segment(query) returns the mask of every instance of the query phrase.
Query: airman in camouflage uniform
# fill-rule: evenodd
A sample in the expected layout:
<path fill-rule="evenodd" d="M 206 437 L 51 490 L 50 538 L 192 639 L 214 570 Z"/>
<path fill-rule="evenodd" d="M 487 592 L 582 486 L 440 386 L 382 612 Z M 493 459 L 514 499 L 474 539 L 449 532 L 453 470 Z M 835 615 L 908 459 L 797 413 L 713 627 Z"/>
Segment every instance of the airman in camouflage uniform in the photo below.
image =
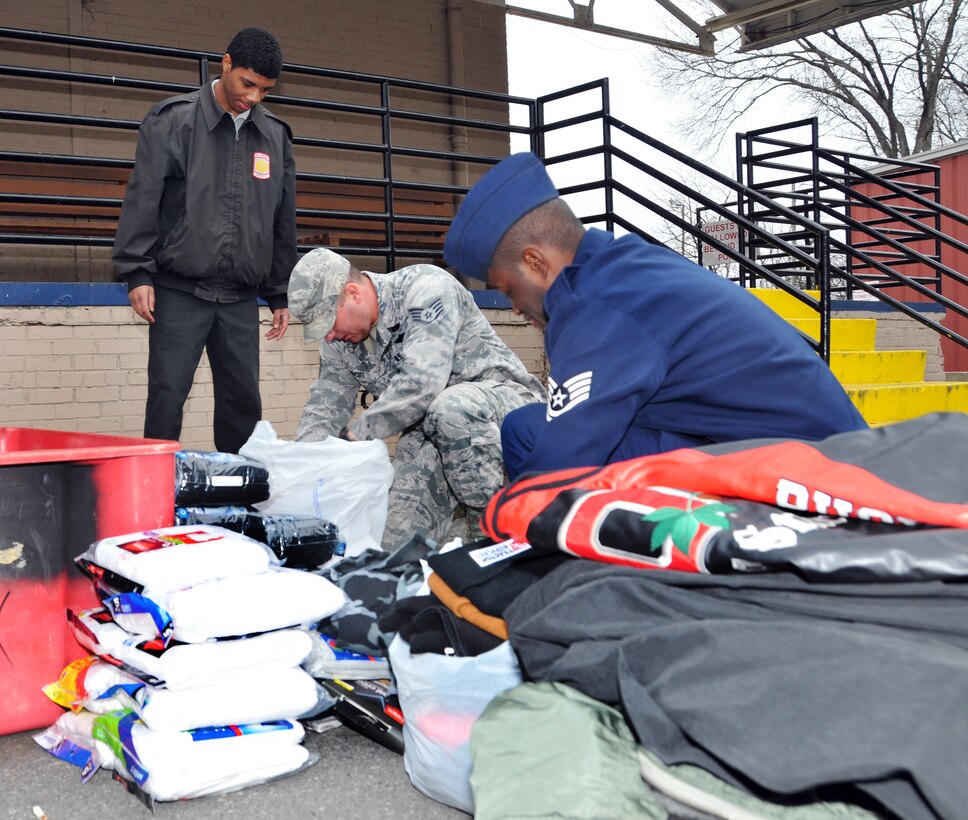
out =
<path fill-rule="evenodd" d="M 320 367 L 296 434 L 297 440 L 317 440 L 335 434 L 353 440 L 399 436 L 394 458 L 395 478 L 389 494 L 388 519 L 382 546 L 393 550 L 417 533 L 441 542 L 445 539 L 456 508 L 461 505 L 474 528 L 488 500 L 504 483 L 499 426 L 509 411 L 544 398 L 543 388 L 493 330 L 470 294 L 452 275 L 437 266 L 420 264 L 382 275 L 357 270 L 344 258 L 326 249 L 316 249 L 303 257 L 292 272 L 289 285 L 290 312 L 303 321 L 306 342 L 324 340 L 320 347 Z M 360 416 L 352 418 L 360 388 L 376 398 Z"/>

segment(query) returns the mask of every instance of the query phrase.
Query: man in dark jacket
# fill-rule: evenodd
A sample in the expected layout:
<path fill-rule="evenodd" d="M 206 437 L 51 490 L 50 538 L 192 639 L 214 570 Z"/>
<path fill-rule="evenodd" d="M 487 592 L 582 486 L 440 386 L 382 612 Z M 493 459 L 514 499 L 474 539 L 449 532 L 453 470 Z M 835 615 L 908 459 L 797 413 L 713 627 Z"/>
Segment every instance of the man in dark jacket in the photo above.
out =
<path fill-rule="evenodd" d="M 867 426 L 837 380 L 803 337 L 755 296 L 668 249 L 631 234 L 619 238 L 599 229 L 586 230 L 557 192 L 540 160 L 531 153 L 511 155 L 488 172 L 469 192 L 448 233 L 444 249 L 446 260 L 466 275 L 488 281 L 510 298 L 515 309 L 546 329 L 545 344 L 550 366 L 547 405 L 529 405 L 509 413 L 501 428 L 505 467 L 512 480 L 523 472 L 598 465 L 685 447 L 760 437 L 815 439 Z"/>
<path fill-rule="evenodd" d="M 282 339 L 288 326 L 287 283 L 297 258 L 295 223 L 295 168 L 289 127 L 259 105 L 282 71 L 282 53 L 278 42 L 269 32 L 248 27 L 234 37 L 222 59 L 222 75 L 194 92 L 166 99 L 153 107 L 140 126 L 135 162 L 127 188 L 112 252 L 117 277 L 126 283 L 133 310 L 149 323 L 148 391 L 144 437 L 177 440 L 181 433 L 183 409 L 204 347 L 211 367 L 214 387 L 214 449 L 237 453 L 261 417 L 258 296 L 272 309 L 272 328 L 265 334 L 268 340 Z"/>

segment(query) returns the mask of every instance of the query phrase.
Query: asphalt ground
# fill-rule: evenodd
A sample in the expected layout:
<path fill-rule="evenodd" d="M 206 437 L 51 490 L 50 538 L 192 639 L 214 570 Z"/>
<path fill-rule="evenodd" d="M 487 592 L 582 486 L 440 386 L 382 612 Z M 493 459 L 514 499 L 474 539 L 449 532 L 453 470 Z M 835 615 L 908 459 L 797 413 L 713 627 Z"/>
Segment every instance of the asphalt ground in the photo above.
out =
<path fill-rule="evenodd" d="M 208 818 L 244 818 L 244 820 L 322 818 L 329 820 L 390 820 L 453 820 L 470 816 L 423 795 L 411 783 L 401 756 L 350 728 L 342 726 L 319 733 L 306 731 L 305 745 L 319 756 L 317 763 L 290 776 L 231 793 L 175 802 L 156 803 L 153 813 L 107 771 L 99 771 L 85 784 L 80 783 L 80 769 L 47 753 L 32 738 L 38 731 L 0 736 L 0 820 L 82 820 L 204 820 Z"/>

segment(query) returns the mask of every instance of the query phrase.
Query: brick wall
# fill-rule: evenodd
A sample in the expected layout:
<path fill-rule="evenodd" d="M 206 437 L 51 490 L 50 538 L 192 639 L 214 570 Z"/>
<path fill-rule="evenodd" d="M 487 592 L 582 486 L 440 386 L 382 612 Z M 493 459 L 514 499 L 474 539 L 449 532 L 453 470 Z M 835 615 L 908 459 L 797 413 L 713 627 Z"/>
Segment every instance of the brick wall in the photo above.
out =
<path fill-rule="evenodd" d="M 924 381 L 942 381 L 946 379 L 940 337 L 936 332 L 912 318 L 892 310 L 874 310 L 868 311 L 853 308 L 845 311 L 835 310 L 834 317 L 878 320 L 874 348 L 879 351 L 906 350 L 925 350 L 926 354 Z M 935 321 L 941 321 L 943 314 L 934 312 L 927 315 Z"/>
<path fill-rule="evenodd" d="M 147 326 L 127 307 L 86 307 L 0 308 L 0 409 L 0 427 L 27 427 L 142 437 L 146 390 Z M 263 412 L 281 438 L 292 439 L 318 365 L 316 347 L 303 345 L 301 325 L 294 323 L 281 342 L 262 342 L 261 361 Z M 542 334 L 508 310 L 485 310 L 486 317 L 526 365 L 544 384 L 546 373 Z M 181 443 L 184 448 L 213 450 L 211 429 L 212 393 L 211 375 L 204 357 L 186 407 Z M 272 324 L 268 308 L 262 308 L 262 336 Z"/>
<path fill-rule="evenodd" d="M 237 0 L 229 7 L 213 0 L 78 0 L 34 0 L 28 4 L 7 1 L 0 4 L 0 26 L 215 52 L 221 52 L 237 30 L 247 26 L 261 26 L 273 32 L 283 46 L 285 62 L 449 84 L 447 14 L 447 0 L 352 0 L 275 0 L 270 6 L 260 0 Z M 502 5 L 463 0 L 461 13 L 466 87 L 495 91 L 507 91 L 505 12 Z M 125 61 L 133 67 L 161 70 L 164 61 L 156 57 L 146 61 L 135 53 Z"/>

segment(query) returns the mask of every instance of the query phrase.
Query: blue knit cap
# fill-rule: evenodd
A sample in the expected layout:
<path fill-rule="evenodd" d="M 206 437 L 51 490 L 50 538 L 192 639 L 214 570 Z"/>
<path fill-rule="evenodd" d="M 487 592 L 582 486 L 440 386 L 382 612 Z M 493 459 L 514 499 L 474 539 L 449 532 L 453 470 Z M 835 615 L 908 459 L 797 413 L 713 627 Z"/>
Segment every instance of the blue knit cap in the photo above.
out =
<path fill-rule="evenodd" d="M 496 249 L 505 234 L 518 220 L 539 206 L 558 197 L 558 192 L 547 173 L 541 160 L 531 152 L 512 154 L 492 168 L 471 188 L 456 215 L 445 239 L 444 254 L 446 261 L 464 275 L 484 281 Z"/>

